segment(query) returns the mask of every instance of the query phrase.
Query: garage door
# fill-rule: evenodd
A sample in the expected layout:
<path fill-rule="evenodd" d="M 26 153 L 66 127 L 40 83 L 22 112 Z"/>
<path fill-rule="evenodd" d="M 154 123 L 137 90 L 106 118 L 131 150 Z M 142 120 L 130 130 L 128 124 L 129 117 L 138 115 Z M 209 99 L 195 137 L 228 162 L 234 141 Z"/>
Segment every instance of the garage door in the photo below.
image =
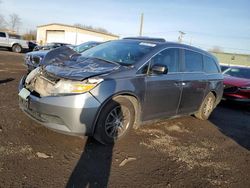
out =
<path fill-rule="evenodd" d="M 54 31 L 50 30 L 47 30 L 47 41 L 46 41 L 47 43 L 56 42 L 64 42 L 65 40 L 65 31 L 61 30 L 52 30 Z"/>

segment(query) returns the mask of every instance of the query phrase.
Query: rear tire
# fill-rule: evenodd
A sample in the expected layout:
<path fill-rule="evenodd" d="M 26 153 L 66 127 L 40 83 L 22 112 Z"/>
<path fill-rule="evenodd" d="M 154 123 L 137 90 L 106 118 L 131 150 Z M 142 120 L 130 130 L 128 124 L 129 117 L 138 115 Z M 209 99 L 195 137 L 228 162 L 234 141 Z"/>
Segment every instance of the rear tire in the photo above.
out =
<path fill-rule="evenodd" d="M 215 99 L 216 99 L 213 93 L 211 92 L 209 93 L 208 93 L 206 97 L 204 99 L 200 107 L 198 112 L 194 114 L 196 118 L 203 120 L 207 120 L 212 112 L 215 106 Z"/>
<path fill-rule="evenodd" d="M 12 47 L 12 51 L 16 53 L 21 53 L 22 51 L 22 47 L 18 44 L 14 44 Z"/>
<path fill-rule="evenodd" d="M 124 97 L 119 96 L 114 98 L 107 103 L 102 110 L 100 114 L 96 125 L 96 129 L 94 134 L 94 138 L 101 143 L 106 145 L 111 144 L 122 138 L 126 135 L 127 135 L 129 131 L 133 126 L 135 118 L 135 110 L 133 105 L 131 101 L 128 99 Z"/>

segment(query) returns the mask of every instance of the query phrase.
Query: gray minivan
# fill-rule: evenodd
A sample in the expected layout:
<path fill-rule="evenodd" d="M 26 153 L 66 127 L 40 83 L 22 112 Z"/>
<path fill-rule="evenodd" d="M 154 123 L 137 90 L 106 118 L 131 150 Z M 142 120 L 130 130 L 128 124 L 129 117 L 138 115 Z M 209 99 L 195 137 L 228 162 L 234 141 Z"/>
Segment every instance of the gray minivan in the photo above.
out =
<path fill-rule="evenodd" d="M 48 53 L 44 59 L 43 66 L 34 70 L 20 81 L 19 90 L 20 107 L 26 114 L 48 128 L 68 134 L 92 136 L 102 143 L 106 144 L 114 142 L 127 134 L 132 127 L 136 128 L 145 122 L 166 118 L 187 115 L 193 115 L 199 119 L 206 120 L 221 99 L 223 92 L 223 78 L 216 58 L 206 51 L 187 45 L 176 43 L 133 38 L 111 41 L 99 45 L 79 54 L 67 47 L 62 47 Z"/>

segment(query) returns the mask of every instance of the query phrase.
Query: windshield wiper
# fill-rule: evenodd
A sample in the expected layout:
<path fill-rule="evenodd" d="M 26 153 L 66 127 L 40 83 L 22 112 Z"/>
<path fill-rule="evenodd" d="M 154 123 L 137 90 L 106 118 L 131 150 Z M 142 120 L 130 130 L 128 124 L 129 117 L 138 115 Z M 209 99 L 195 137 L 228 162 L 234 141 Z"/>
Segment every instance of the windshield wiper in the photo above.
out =
<path fill-rule="evenodd" d="M 131 66 L 134 64 L 122 63 L 124 62 L 111 61 L 97 57 L 93 57 L 81 56 L 82 57 L 88 59 L 89 58 L 90 59 L 94 59 L 104 61 L 108 63 L 113 64 L 120 66 Z"/>
<path fill-rule="evenodd" d="M 95 59 L 107 62 L 107 63 L 114 64 L 120 66 L 120 63 L 113 61 L 111 61 L 104 59 L 96 57 L 87 57 L 91 59 Z"/>

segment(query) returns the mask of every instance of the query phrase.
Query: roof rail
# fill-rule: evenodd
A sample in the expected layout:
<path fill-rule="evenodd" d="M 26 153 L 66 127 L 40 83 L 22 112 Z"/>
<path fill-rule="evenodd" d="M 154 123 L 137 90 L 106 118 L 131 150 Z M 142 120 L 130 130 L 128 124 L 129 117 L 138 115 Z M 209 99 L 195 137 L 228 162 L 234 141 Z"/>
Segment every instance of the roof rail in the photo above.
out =
<path fill-rule="evenodd" d="M 144 37 L 126 37 L 122 39 L 128 40 L 126 39 L 131 40 L 140 40 L 144 41 L 159 42 L 165 42 L 167 41 L 163 38 L 158 38 Z"/>

